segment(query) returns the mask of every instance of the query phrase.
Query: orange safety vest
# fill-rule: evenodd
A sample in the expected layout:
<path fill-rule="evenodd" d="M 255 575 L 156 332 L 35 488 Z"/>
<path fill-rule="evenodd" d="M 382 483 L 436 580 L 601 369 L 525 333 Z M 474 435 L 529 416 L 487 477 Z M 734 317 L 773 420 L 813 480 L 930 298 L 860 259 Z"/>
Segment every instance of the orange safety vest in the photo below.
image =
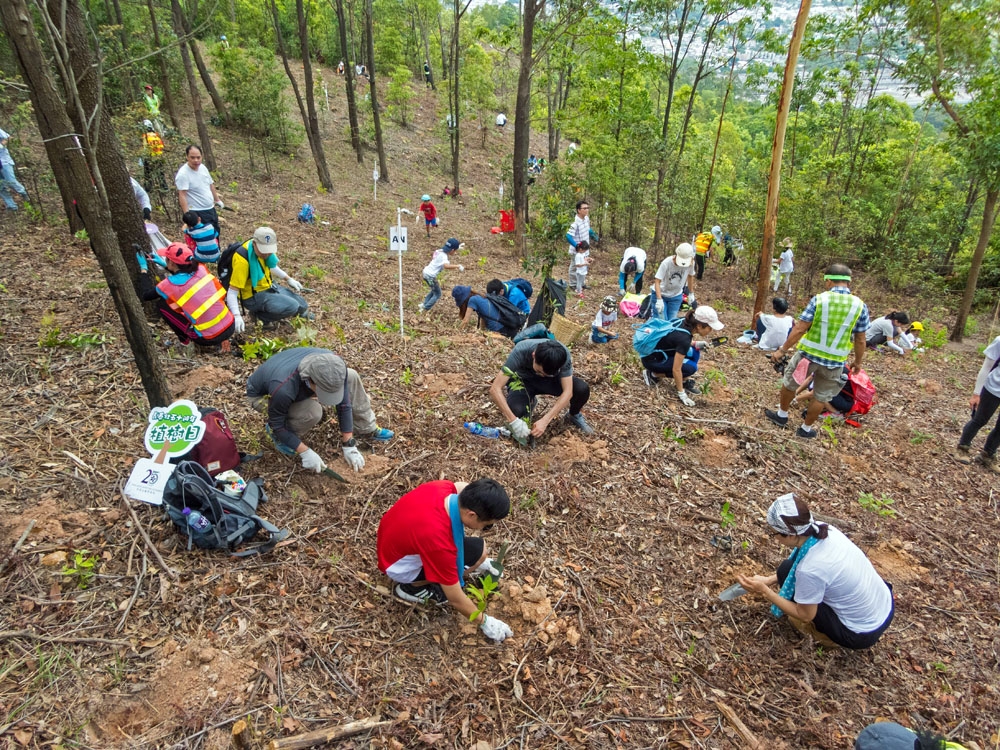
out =
<path fill-rule="evenodd" d="M 697 255 L 705 255 L 708 251 L 711 245 L 714 240 L 714 236 L 709 232 L 703 232 L 698 234 L 695 241 L 695 250 Z"/>
<path fill-rule="evenodd" d="M 172 309 L 185 315 L 192 322 L 195 332 L 202 338 L 210 340 L 223 332 L 235 321 L 225 302 L 226 292 L 216 278 L 207 272 L 204 266 L 199 265 L 197 270 L 186 284 L 178 285 L 171 282 L 169 277 L 157 284 L 157 290 L 166 300 Z"/>
<path fill-rule="evenodd" d="M 160 136 L 155 132 L 151 131 L 144 134 L 143 136 L 145 144 L 150 156 L 155 157 L 162 156 L 164 149 L 164 144 Z"/>

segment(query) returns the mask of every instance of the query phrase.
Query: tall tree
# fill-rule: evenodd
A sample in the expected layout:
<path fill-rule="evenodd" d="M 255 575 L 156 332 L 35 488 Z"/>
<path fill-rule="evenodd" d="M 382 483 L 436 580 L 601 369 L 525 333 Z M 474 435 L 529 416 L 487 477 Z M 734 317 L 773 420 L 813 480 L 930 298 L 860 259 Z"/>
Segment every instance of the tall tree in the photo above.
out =
<path fill-rule="evenodd" d="M 180 123 L 174 101 L 167 61 L 161 38 L 153 0 L 147 0 L 147 6 L 150 17 L 150 26 L 153 36 L 154 45 L 159 52 L 156 57 L 160 75 L 160 85 L 164 98 L 164 103 L 172 125 L 180 133 Z"/>
<path fill-rule="evenodd" d="M 59 134 L 44 144 L 53 172 L 61 174 L 60 187 L 65 185 L 79 210 L 137 365 L 150 406 L 167 405 L 171 399 L 169 386 L 156 354 L 151 332 L 113 233 L 111 211 L 93 141 L 99 139 L 99 110 L 85 111 L 70 62 L 69 46 L 62 35 L 66 23 L 82 18 L 80 12 L 53 19 L 43 3 L 36 4 L 51 53 L 43 52 L 33 21 L 34 17 L 25 0 L 4 0 L 0 5 L 0 17 L 13 54 L 29 89 L 35 117 L 42 132 Z M 67 113 L 67 107 L 75 110 L 79 121 L 89 124 L 73 138 L 77 130 Z M 78 28 L 77 33 L 86 35 L 86 31 Z M 99 67 L 95 76 L 101 77 Z"/>
<path fill-rule="evenodd" d="M 365 0 L 364 8 L 367 54 L 370 62 L 369 69 L 369 76 L 370 96 L 379 168 L 379 182 L 389 182 L 389 177 L 380 119 L 380 108 L 376 83 L 374 40 L 372 0 Z M 297 0 L 300 4 L 302 0 Z"/>
<path fill-rule="evenodd" d="M 522 0 L 522 21 L 521 52 L 515 102 L 513 166 L 512 178 L 513 186 L 513 206 L 515 222 L 515 247 L 518 255 L 523 258 L 527 256 L 526 227 L 528 206 L 527 195 L 527 161 L 529 154 L 530 140 L 531 80 L 535 61 L 534 54 L 534 36 L 536 19 L 545 5 L 545 0 Z"/>
<path fill-rule="evenodd" d="M 187 45 L 182 41 L 179 48 L 191 98 L 191 106 L 195 119 L 204 163 L 209 170 L 214 170 L 216 166 L 211 139 L 204 116 L 201 98 Z M 175 33 L 180 40 L 185 38 L 183 10 L 178 0 L 171 0 L 172 16 Z"/>
<path fill-rule="evenodd" d="M 345 82 L 350 130 L 351 143 L 356 155 L 358 163 L 363 163 L 363 149 L 360 138 L 360 130 L 354 88 L 354 69 L 349 52 L 347 33 L 347 21 L 345 14 L 343 0 L 328 0 L 333 6 L 337 16 L 340 45 L 346 59 L 345 70 Z"/>
<path fill-rule="evenodd" d="M 451 37 L 449 49 L 449 66 L 450 80 L 447 88 L 449 109 L 448 125 L 449 141 L 452 165 L 452 178 L 455 194 L 459 193 L 460 177 L 460 124 L 461 116 L 460 77 L 461 48 L 460 31 L 461 20 L 468 8 L 472 0 L 453 0 L 452 7 L 452 22 Z"/>
<path fill-rule="evenodd" d="M 785 66 L 783 79 L 777 107 L 774 136 L 772 143 L 771 160 L 758 280 L 757 292 L 754 303 L 754 315 L 762 311 L 764 302 L 769 297 L 771 264 L 774 250 L 781 177 L 781 166 L 786 128 L 794 84 L 796 67 L 812 0 L 802 0 L 795 20 Z"/>
<path fill-rule="evenodd" d="M 193 28 L 182 8 L 178 12 L 183 30 L 187 41 L 187 46 L 193 58 L 203 84 L 211 99 L 216 112 L 226 125 L 231 124 L 231 117 L 203 59 L 193 34 Z"/>
<path fill-rule="evenodd" d="M 306 91 L 306 102 L 303 101 L 298 82 L 291 69 L 280 25 L 278 11 L 275 0 L 270 0 L 270 6 L 278 51 L 298 106 L 317 171 L 320 184 L 327 190 L 332 190 L 333 186 L 325 157 L 315 104 L 313 89 L 312 69 L 308 43 L 308 30 L 302 0 L 296 0 L 297 17 L 303 64 L 304 83 Z"/>

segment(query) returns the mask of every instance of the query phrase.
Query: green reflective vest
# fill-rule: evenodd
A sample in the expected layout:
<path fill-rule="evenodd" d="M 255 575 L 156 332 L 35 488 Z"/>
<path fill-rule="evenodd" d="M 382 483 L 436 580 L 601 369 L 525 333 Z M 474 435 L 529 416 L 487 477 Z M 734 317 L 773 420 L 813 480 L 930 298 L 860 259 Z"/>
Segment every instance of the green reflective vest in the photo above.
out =
<path fill-rule="evenodd" d="M 853 348 L 853 329 L 864 310 L 864 304 L 861 299 L 853 295 L 828 291 L 817 295 L 815 313 L 811 325 L 798 344 L 798 349 L 809 355 L 813 355 L 822 359 L 842 363 L 847 359 Z"/>
<path fill-rule="evenodd" d="M 151 96 L 149 95 L 143 94 L 143 98 L 148 111 L 151 117 L 156 118 L 160 116 L 159 107 L 159 98 L 154 92 Z"/>

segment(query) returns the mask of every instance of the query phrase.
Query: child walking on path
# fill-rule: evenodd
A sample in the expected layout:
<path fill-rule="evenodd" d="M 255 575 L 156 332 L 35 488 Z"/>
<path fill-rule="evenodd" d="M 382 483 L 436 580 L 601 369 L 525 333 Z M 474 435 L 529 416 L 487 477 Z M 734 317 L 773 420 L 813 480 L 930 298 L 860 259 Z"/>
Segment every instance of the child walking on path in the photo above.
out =
<path fill-rule="evenodd" d="M 424 282 L 428 285 L 429 290 L 424 300 L 418 308 L 418 313 L 426 312 L 432 308 L 441 297 L 441 288 L 437 278 L 443 269 L 456 269 L 464 273 L 464 266 L 460 264 L 453 264 L 449 262 L 449 255 L 465 245 L 454 238 L 449 238 L 443 246 L 434 252 L 431 260 L 423 270 L 422 274 Z"/>
<path fill-rule="evenodd" d="M 436 208 L 432 202 L 430 194 L 424 194 L 421 199 L 422 201 L 417 213 L 424 215 L 426 232 L 428 239 L 430 236 L 430 230 L 432 226 L 436 228 L 438 224 Z"/>

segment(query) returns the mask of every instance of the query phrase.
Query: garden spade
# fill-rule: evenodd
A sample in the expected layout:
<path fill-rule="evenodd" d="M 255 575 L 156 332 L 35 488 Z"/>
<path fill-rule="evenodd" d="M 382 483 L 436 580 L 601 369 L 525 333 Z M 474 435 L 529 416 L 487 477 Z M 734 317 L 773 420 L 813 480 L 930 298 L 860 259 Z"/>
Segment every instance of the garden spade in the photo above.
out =
<path fill-rule="evenodd" d="M 735 583 L 719 594 L 719 599 L 722 601 L 732 601 L 742 596 L 748 592 L 739 583 Z"/>
<path fill-rule="evenodd" d="M 324 475 L 331 478 L 343 483 L 347 484 L 347 481 L 338 473 L 328 467 L 326 467 L 320 472 Z"/>

